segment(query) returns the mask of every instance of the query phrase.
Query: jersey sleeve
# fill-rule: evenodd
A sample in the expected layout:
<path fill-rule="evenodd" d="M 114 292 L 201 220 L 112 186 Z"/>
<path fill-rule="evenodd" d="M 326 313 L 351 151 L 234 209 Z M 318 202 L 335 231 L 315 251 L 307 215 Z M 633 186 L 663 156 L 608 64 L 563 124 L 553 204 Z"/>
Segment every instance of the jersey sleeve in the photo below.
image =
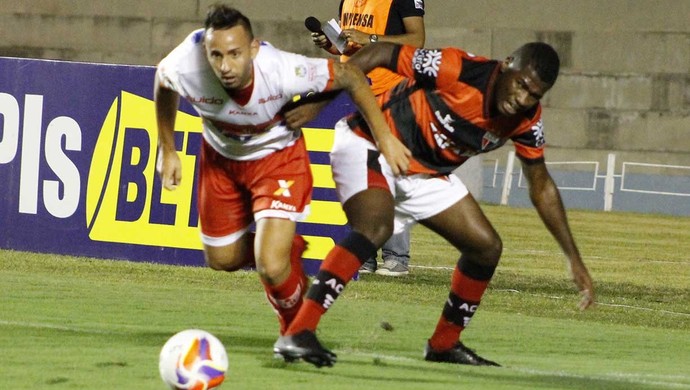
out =
<path fill-rule="evenodd" d="M 424 8 L 424 0 L 393 0 L 393 7 L 395 7 L 402 18 L 420 16 L 424 16 L 425 13 Z"/>
<path fill-rule="evenodd" d="M 545 140 L 543 132 L 543 123 L 541 117 L 541 110 L 539 109 L 535 118 L 527 124 L 526 129 L 511 137 L 517 154 L 521 159 L 528 162 L 533 161 L 541 161 L 544 157 Z"/>
<path fill-rule="evenodd" d="M 312 92 L 322 92 L 330 90 L 334 80 L 333 59 L 312 58 L 297 54 L 284 52 L 281 52 L 281 57 L 279 70 L 284 92 L 289 95 L 299 95 Z"/>
<path fill-rule="evenodd" d="M 186 39 L 158 63 L 157 70 L 160 80 L 165 87 L 183 95 L 183 89 L 180 78 L 180 67 L 183 62 L 189 60 L 191 54 L 203 39 L 203 29 L 199 29 L 194 31 L 186 37 Z"/>
<path fill-rule="evenodd" d="M 403 76 L 414 80 L 423 87 L 443 89 L 444 86 L 453 84 L 457 81 L 462 70 L 462 60 L 463 52 L 455 48 L 435 49 L 416 48 L 408 45 L 402 45 L 395 53 L 392 67 L 395 71 Z"/>
<path fill-rule="evenodd" d="M 181 93 L 181 86 L 179 80 L 179 75 L 176 68 L 175 63 L 167 57 L 158 64 L 157 71 L 159 79 L 163 86 L 176 92 Z"/>

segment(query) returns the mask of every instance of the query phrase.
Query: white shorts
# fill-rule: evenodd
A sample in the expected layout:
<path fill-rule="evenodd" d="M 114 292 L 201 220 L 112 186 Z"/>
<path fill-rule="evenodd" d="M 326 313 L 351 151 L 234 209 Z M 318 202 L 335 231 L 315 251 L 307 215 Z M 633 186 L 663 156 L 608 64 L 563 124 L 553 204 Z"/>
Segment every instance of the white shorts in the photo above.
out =
<path fill-rule="evenodd" d="M 341 120 L 335 124 L 335 140 L 330 156 L 338 200 L 343 204 L 354 195 L 369 188 L 386 188 L 393 194 L 395 201 L 395 223 L 394 232 L 399 233 L 407 226 L 436 215 L 463 199 L 469 193 L 466 187 L 456 175 L 442 176 L 438 177 L 425 174 L 395 177 L 385 159 L 371 142 L 357 135 L 350 129 L 345 120 Z"/>

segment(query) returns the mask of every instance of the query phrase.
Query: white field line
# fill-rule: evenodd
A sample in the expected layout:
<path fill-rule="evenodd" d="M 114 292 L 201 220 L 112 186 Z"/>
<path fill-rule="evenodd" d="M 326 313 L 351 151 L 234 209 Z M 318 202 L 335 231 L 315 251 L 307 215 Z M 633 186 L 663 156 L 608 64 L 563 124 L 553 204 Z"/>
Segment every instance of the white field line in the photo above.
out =
<path fill-rule="evenodd" d="M 687 317 L 690 317 L 690 313 L 678 312 L 635 306 L 631 305 L 613 304 L 598 302 L 595 305 L 609 307 L 617 307 L 627 309 L 645 311 L 662 313 Z M 566 299 L 562 296 L 553 296 L 540 294 L 524 293 L 518 290 L 512 289 L 497 289 L 494 291 L 508 292 L 522 294 L 526 294 L 532 296 L 553 299 Z M 452 271 L 455 267 L 431 266 L 420 266 L 410 265 L 410 268 L 428 269 L 432 270 L 447 271 Z"/>
<path fill-rule="evenodd" d="M 94 323 L 88 324 L 98 328 L 79 327 L 60 325 L 48 323 L 35 322 L 13 321 L 4 320 L 0 319 L 0 326 L 14 326 L 27 328 L 46 329 L 92 334 L 124 334 L 128 333 L 122 330 L 108 329 L 103 326 L 108 324 Z M 126 325 L 120 325 L 124 328 L 143 330 L 147 330 L 151 328 L 149 327 Z"/>
<path fill-rule="evenodd" d="M 503 252 L 504 256 L 510 254 L 532 254 L 545 255 L 562 256 L 562 252 L 558 251 L 529 249 L 521 250 L 512 250 L 508 248 L 504 248 Z M 690 261 L 677 261 L 663 260 L 641 259 L 648 263 L 669 264 L 678 265 L 676 264 L 690 266 Z M 596 260 L 617 260 L 617 259 L 609 257 L 602 256 L 588 255 L 582 256 L 585 260 L 589 259 Z M 520 259 L 510 259 L 519 261 Z"/>
<path fill-rule="evenodd" d="M 624 383 L 639 384 L 650 386 L 660 386 L 672 388 L 690 388 L 690 377 L 679 375 L 644 375 L 615 372 L 605 374 L 593 375 L 592 376 L 565 372 L 563 371 L 553 371 L 537 370 L 526 368 L 511 368 L 516 371 L 539 376 L 554 376 L 566 378 L 605 380 L 611 380 Z"/>

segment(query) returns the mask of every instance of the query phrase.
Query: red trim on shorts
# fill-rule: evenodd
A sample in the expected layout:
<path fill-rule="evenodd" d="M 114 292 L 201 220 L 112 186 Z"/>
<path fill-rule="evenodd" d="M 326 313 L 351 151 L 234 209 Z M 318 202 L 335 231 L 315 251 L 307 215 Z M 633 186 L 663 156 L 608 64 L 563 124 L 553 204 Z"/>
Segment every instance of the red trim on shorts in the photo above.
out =
<path fill-rule="evenodd" d="M 382 172 L 381 166 L 378 160 L 380 153 L 379 151 L 367 150 L 367 180 L 368 188 L 381 188 L 390 191 L 387 180 Z"/>

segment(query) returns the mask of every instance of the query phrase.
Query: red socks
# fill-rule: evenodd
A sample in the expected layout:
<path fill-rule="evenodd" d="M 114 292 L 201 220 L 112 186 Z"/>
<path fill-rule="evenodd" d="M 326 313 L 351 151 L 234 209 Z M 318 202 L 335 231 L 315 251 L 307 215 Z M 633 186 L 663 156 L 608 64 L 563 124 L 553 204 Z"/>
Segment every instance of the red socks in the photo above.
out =
<path fill-rule="evenodd" d="M 290 258 L 291 270 L 287 279 L 279 285 L 272 286 L 267 283 L 262 281 L 269 302 L 278 316 L 280 324 L 280 332 L 282 336 L 285 332 L 302 305 L 304 292 L 306 291 L 308 284 L 308 279 L 304 273 L 302 265 L 302 254 L 306 248 L 306 242 L 301 236 L 296 235 L 293 241 Z"/>
<path fill-rule="evenodd" d="M 364 236 L 353 231 L 340 243 L 331 250 L 323 261 L 319 271 L 308 292 L 304 304 L 287 331 L 288 335 L 296 334 L 305 329 L 315 331 L 322 316 L 334 302 L 357 271 L 363 262 L 375 253 L 377 247 Z"/>
<path fill-rule="evenodd" d="M 473 271 L 474 266 L 467 266 L 462 268 L 471 268 L 461 271 L 457 265 L 453 273 L 451 284 L 451 289 L 449 296 L 435 330 L 429 341 L 430 347 L 436 351 L 444 351 L 453 348 L 458 341 L 462 331 L 469 323 L 477 308 L 493 274 L 494 267 L 482 270 L 478 273 Z M 467 275 L 468 272 L 476 275 L 472 276 L 484 278 L 488 276 L 487 280 L 478 280 Z"/>

